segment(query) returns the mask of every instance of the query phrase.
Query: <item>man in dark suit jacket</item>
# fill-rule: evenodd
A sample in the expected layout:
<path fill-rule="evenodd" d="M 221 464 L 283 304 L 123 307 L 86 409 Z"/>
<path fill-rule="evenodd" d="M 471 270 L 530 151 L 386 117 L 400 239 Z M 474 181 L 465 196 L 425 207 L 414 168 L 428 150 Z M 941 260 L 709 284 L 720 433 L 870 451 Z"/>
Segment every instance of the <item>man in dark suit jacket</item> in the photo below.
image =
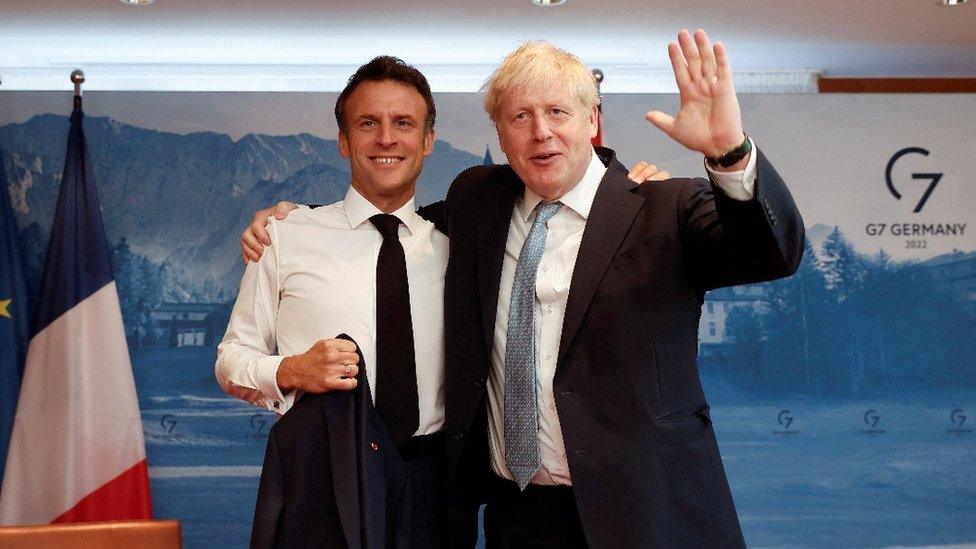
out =
<path fill-rule="evenodd" d="M 592 149 L 588 141 L 595 135 L 598 97 L 587 70 L 576 58 L 545 43 L 529 43 L 509 56 L 488 82 L 485 104 L 511 166 L 475 167 L 457 177 L 448 196 L 451 245 L 446 284 L 446 426 L 451 546 L 471 546 L 476 538 L 476 506 L 487 501 L 484 523 L 488 547 L 739 547 L 744 545 L 696 367 L 698 321 L 705 292 L 716 287 L 768 280 L 789 275 L 798 267 L 803 247 L 803 223 L 782 180 L 743 132 L 724 47 L 710 44 L 704 32 L 682 33 L 669 49 L 681 95 L 681 109 L 676 118 L 649 112 L 648 119 L 683 145 L 704 153 L 712 180 L 680 179 L 634 185 L 610 149 Z M 518 392 L 519 356 L 527 357 L 529 390 L 536 408 L 525 415 L 525 402 L 510 402 Z M 534 225 L 546 205 L 558 201 L 539 245 Z M 518 312 L 517 294 L 529 287 L 529 312 Z M 513 416 L 528 420 L 528 442 Z"/>

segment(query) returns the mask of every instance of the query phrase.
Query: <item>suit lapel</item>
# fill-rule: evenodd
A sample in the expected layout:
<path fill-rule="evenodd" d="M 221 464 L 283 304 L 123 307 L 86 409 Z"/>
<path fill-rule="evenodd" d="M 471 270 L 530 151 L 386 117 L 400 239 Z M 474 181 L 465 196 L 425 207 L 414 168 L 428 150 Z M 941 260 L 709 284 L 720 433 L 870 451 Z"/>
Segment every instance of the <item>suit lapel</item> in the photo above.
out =
<path fill-rule="evenodd" d="M 360 500 L 356 422 L 353 398 L 323 398 L 323 411 L 328 431 L 331 468 L 337 511 L 349 549 L 359 549 L 363 547 L 363 541 L 361 537 Z"/>
<path fill-rule="evenodd" d="M 328 431 L 331 468 L 337 510 L 347 544 L 350 549 L 363 549 L 366 541 L 362 535 L 364 526 L 361 516 L 362 505 L 360 480 L 362 476 L 361 466 L 362 440 L 361 422 L 363 394 L 368 398 L 368 384 L 365 374 L 366 370 L 361 350 L 357 349 L 359 357 L 357 380 L 359 383 L 353 394 L 326 395 L 322 399 L 326 425 Z M 343 333 L 335 338 L 353 341 L 351 337 Z"/>
<path fill-rule="evenodd" d="M 628 232 L 637 214 L 643 206 L 645 199 L 631 191 L 638 186 L 627 178 L 627 170 L 611 156 L 608 169 L 598 188 L 586 225 L 577 258 L 571 283 L 561 337 L 557 364 L 562 364 L 567 349 L 575 336 L 598 285 Z"/>
<path fill-rule="evenodd" d="M 524 188 L 508 167 L 500 178 L 498 187 L 482 193 L 478 232 L 478 264 L 480 299 L 482 306 L 484 337 L 489 351 L 493 346 L 494 330 L 502 266 L 513 207 L 516 199 Z"/>
<path fill-rule="evenodd" d="M 360 497 L 362 529 L 362 544 L 365 549 L 378 549 L 385 546 L 386 538 L 383 534 L 386 528 L 386 483 L 383 458 L 379 451 L 380 447 L 377 438 L 377 430 L 371 422 L 371 413 L 376 413 L 371 408 L 372 398 L 364 361 L 360 352 L 360 371 L 357 375 L 358 383 L 355 396 L 356 418 L 356 445 L 358 449 L 360 488 Z M 391 442 L 384 452 L 398 452 Z M 383 445 L 387 445 L 387 441 L 383 441 Z"/>

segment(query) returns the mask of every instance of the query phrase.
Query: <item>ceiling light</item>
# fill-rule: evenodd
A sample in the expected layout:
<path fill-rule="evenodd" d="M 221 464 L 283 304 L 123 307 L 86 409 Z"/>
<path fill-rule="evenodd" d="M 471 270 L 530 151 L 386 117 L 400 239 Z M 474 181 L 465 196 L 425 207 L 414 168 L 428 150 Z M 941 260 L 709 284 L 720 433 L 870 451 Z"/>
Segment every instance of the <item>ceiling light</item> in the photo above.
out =
<path fill-rule="evenodd" d="M 954 6 L 963 4 L 968 2 L 968 0 L 942 0 L 942 4 L 946 6 Z"/>
<path fill-rule="evenodd" d="M 551 7 L 558 6 L 564 4 L 567 0 L 530 0 L 533 5 L 545 7 Z"/>
<path fill-rule="evenodd" d="M 152 4 L 155 0 L 120 0 L 122 4 L 131 5 L 147 5 Z"/>

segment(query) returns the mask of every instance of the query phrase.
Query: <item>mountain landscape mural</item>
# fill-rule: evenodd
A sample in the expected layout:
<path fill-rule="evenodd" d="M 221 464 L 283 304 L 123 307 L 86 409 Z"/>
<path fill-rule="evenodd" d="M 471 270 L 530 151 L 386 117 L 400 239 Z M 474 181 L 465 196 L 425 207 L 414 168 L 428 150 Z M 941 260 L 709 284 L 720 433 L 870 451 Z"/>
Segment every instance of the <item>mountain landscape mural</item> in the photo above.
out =
<path fill-rule="evenodd" d="M 85 119 L 85 128 L 105 218 L 107 238 L 114 246 L 123 236 L 133 251 L 179 275 L 182 281 L 174 289 L 187 295 L 201 292 L 214 300 L 222 290 L 224 296 L 234 295 L 242 273 L 239 254 L 239 235 L 257 210 L 285 199 L 306 203 L 327 204 L 342 199 L 349 184 L 348 162 L 338 155 L 337 142 L 306 134 L 279 136 L 249 134 L 236 141 L 225 135 L 214 133 L 175 134 L 130 126 L 107 117 Z M 38 115 L 23 123 L 0 127 L 0 146 L 10 185 L 10 192 L 21 230 L 36 222 L 45 236 L 58 194 L 68 119 L 58 115 Z M 418 181 L 417 206 L 442 199 L 455 175 L 467 167 L 481 163 L 482 159 L 439 140 Z"/>
<path fill-rule="evenodd" d="M 746 541 L 754 547 L 857 547 L 948 545 L 975 543 L 976 488 L 970 470 L 976 455 L 976 436 L 966 418 L 976 409 L 976 245 L 899 262 L 883 251 L 864 253 L 837 224 L 820 222 L 797 200 L 806 218 L 807 247 L 797 275 L 777 282 L 715 290 L 705 295 L 699 327 L 699 368 Z M 305 133 L 286 135 L 242 134 L 238 140 L 218 132 L 174 133 L 130 125 L 111 117 L 89 117 L 84 121 L 126 328 L 143 421 L 155 516 L 181 519 L 185 547 L 246 547 L 266 439 L 275 415 L 224 395 L 212 376 L 216 345 L 223 333 L 242 276 L 239 237 L 255 211 L 284 199 L 322 205 L 342 199 L 349 182 L 348 163 L 338 155 L 336 141 Z M 0 126 L 0 155 L 18 225 L 31 295 L 36 298 L 64 159 L 68 117 L 40 113 L 22 122 Z M 456 174 L 484 159 L 439 140 L 419 179 L 417 205 L 442 199 Z M 827 195 L 820 211 L 844 209 L 846 196 Z"/>

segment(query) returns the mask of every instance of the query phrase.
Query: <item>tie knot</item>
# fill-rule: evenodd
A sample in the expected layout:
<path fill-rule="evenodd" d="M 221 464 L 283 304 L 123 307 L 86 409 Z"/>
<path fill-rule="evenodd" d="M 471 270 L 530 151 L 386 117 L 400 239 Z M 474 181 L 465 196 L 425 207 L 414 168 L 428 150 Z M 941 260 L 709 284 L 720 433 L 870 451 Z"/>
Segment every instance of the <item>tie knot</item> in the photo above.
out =
<path fill-rule="evenodd" d="M 563 205 L 560 201 L 554 201 L 552 202 L 540 202 L 536 208 L 536 219 L 535 223 L 542 224 L 547 223 L 549 219 L 553 217 Z"/>
<path fill-rule="evenodd" d="M 377 214 L 369 218 L 372 223 L 384 237 L 398 237 L 398 228 L 401 222 L 399 218 L 390 214 Z"/>

